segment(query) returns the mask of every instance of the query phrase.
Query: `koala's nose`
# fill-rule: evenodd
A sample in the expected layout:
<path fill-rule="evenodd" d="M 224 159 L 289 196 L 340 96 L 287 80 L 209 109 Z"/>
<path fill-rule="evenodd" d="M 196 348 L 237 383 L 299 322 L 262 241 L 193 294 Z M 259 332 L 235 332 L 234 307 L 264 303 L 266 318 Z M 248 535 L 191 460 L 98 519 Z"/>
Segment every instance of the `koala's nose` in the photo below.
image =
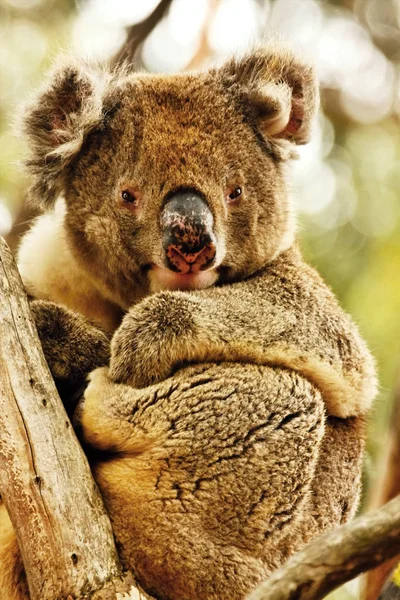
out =
<path fill-rule="evenodd" d="M 205 247 L 198 252 L 192 252 L 186 253 L 180 248 L 171 243 L 166 250 L 166 256 L 169 269 L 179 272 L 186 273 L 190 271 L 195 272 L 202 270 L 209 267 L 214 258 L 216 253 L 214 244 L 208 243 Z"/>
<path fill-rule="evenodd" d="M 177 192 L 168 199 L 161 214 L 161 225 L 163 232 L 163 244 L 166 266 L 171 270 L 182 273 L 202 271 L 212 266 L 216 253 L 216 241 L 213 231 L 213 216 L 204 199 L 195 191 L 188 190 Z"/>

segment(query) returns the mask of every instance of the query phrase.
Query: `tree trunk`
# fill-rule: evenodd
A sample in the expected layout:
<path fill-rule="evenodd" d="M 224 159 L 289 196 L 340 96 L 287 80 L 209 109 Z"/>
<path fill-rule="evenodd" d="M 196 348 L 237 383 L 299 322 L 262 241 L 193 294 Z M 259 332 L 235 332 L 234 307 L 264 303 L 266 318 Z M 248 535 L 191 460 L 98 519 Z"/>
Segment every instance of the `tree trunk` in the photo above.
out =
<path fill-rule="evenodd" d="M 111 525 L 85 456 L 71 426 L 47 366 L 18 271 L 9 248 L 0 236 L 0 490 L 18 539 L 27 577 L 31 600 L 52 600 L 62 598 L 99 599 L 115 599 L 117 591 L 130 594 L 128 598 L 139 598 L 132 575 L 122 573 L 114 543 Z"/>

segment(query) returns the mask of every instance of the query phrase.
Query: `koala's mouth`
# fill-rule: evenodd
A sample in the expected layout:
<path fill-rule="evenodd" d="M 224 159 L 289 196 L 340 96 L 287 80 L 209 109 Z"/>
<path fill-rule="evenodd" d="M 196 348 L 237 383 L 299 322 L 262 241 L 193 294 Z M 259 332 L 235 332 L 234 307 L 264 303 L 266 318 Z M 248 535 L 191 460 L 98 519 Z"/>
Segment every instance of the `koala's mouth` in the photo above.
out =
<path fill-rule="evenodd" d="M 205 271 L 182 273 L 175 272 L 165 267 L 161 267 L 154 264 L 148 269 L 148 276 L 150 283 L 150 288 L 152 292 L 156 292 L 164 290 L 190 290 L 203 289 L 211 286 L 217 281 L 219 274 L 216 267 Z"/>

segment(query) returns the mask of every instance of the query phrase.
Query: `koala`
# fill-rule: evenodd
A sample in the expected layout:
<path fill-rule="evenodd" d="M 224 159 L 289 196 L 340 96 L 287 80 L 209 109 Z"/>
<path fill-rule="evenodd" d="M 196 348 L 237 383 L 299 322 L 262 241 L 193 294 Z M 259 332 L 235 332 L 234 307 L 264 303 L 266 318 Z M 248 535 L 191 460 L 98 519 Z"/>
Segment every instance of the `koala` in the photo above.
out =
<path fill-rule="evenodd" d="M 149 597 L 165 600 L 242 600 L 262 580 L 313 537 L 349 519 L 357 509 L 367 413 L 376 392 L 375 364 L 357 329 L 315 270 L 304 262 L 296 240 L 293 211 L 287 191 L 285 171 L 296 154 L 296 145 L 308 142 L 318 103 L 318 88 L 312 67 L 283 45 L 269 44 L 206 71 L 165 76 L 95 68 L 68 58 L 53 72 L 47 85 L 27 109 L 24 130 L 31 154 L 27 162 L 33 201 L 45 210 L 22 241 L 18 265 L 29 294 L 42 304 L 36 310 L 48 320 L 40 333 L 54 374 L 68 381 L 77 370 L 79 383 L 89 373 L 89 383 L 72 419 L 85 447 L 89 447 L 92 470 L 107 507 L 123 566 L 131 570 Z M 9 523 L 0 535 L 0 598 L 28 599 L 16 538 Z M 64 340 L 73 349 L 82 338 L 79 361 L 74 349 L 67 364 L 56 335 L 48 342 L 52 311 L 62 313 Z"/>

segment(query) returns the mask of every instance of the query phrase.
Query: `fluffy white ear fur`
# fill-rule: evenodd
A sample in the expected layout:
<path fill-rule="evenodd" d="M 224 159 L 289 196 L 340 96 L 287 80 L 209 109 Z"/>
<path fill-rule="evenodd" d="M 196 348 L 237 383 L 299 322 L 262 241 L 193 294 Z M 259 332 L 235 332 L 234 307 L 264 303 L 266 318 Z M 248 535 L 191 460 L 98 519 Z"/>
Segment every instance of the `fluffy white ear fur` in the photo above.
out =
<path fill-rule="evenodd" d="M 21 124 L 22 134 L 27 141 L 30 153 L 25 163 L 31 182 L 30 194 L 32 202 L 38 206 L 46 208 L 52 206 L 62 190 L 62 182 L 65 168 L 79 151 L 87 134 L 101 124 L 103 117 L 103 98 L 112 76 L 101 69 L 97 70 L 76 59 L 63 58 L 49 76 L 48 83 L 24 109 Z"/>
<path fill-rule="evenodd" d="M 266 134 L 271 136 L 280 135 L 284 132 L 289 122 L 291 114 L 292 94 L 291 90 L 287 84 L 283 83 L 268 83 L 252 91 L 250 95 L 250 100 L 262 110 L 263 106 L 268 106 L 268 115 L 261 121 L 260 125 Z"/>
<path fill-rule="evenodd" d="M 220 70 L 223 81 L 230 86 L 234 85 L 239 89 L 257 114 L 259 126 L 262 133 L 273 141 L 287 140 L 296 144 L 303 144 L 309 141 L 313 121 L 319 106 L 319 95 L 317 83 L 313 67 L 297 56 L 280 42 L 272 42 L 254 50 L 242 58 L 230 60 Z"/>

